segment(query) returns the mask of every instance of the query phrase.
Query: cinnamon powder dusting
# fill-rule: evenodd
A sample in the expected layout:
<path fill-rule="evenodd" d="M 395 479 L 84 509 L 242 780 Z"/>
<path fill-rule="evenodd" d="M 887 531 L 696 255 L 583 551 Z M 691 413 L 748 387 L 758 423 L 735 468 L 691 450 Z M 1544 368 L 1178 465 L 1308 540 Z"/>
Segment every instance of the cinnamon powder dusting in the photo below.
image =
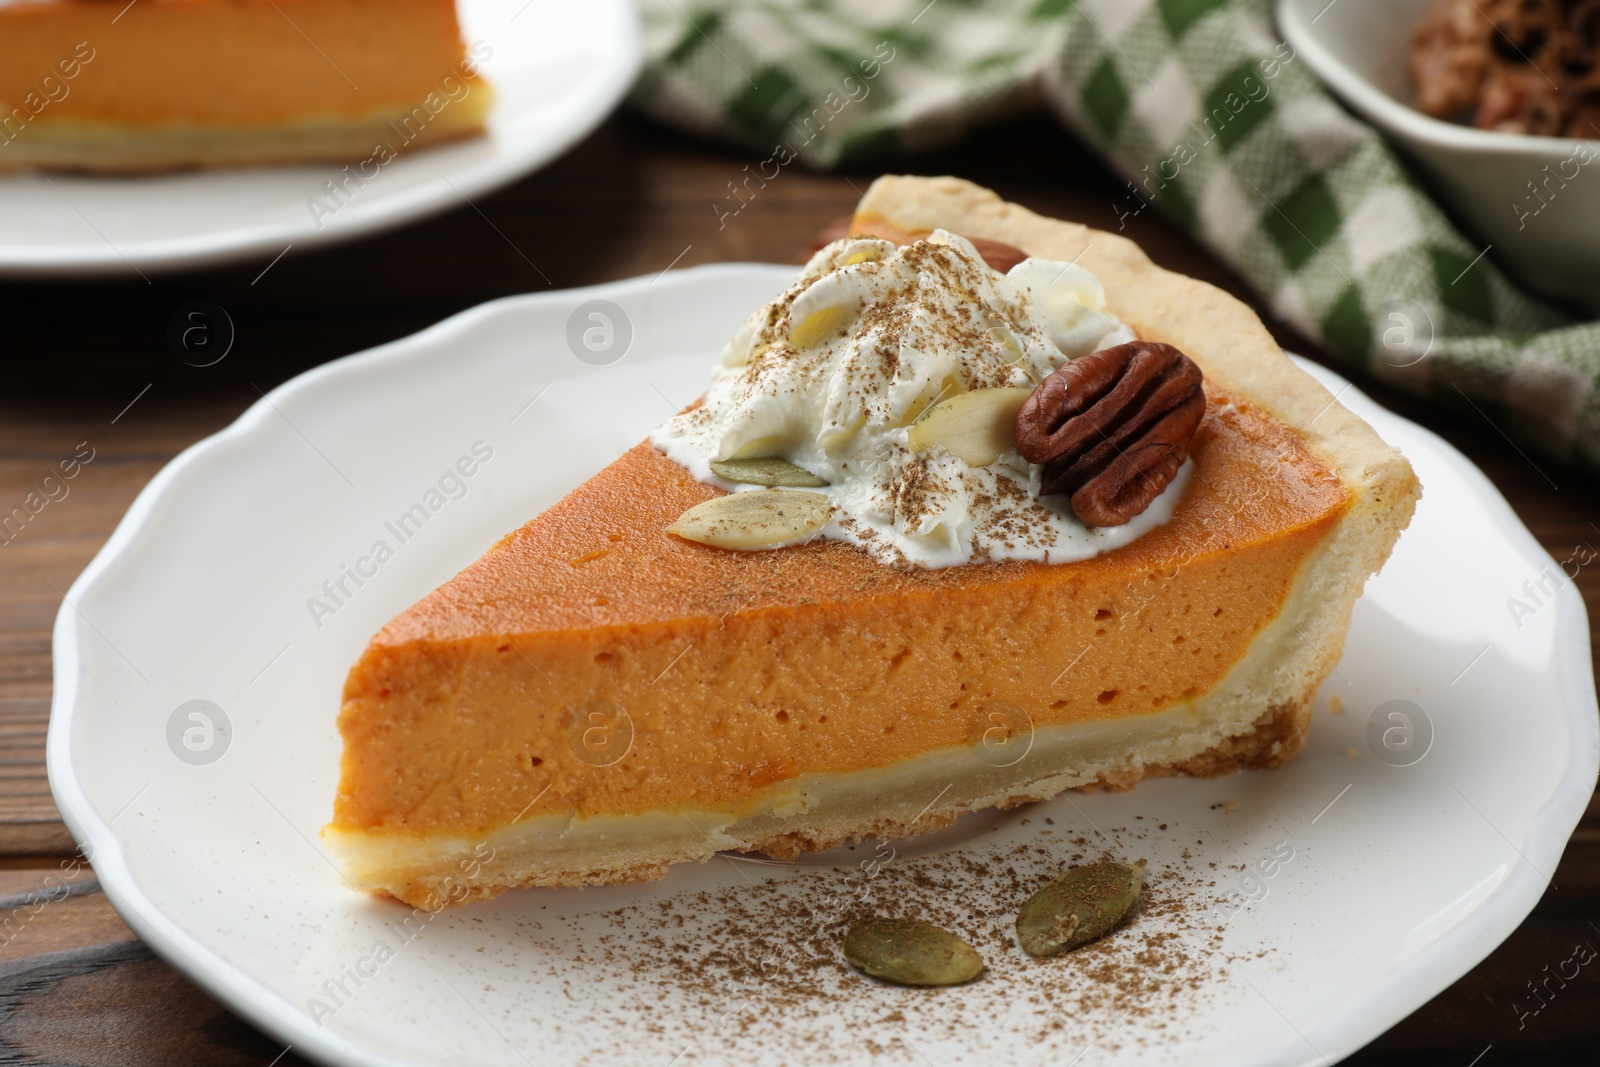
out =
<path fill-rule="evenodd" d="M 1051 959 L 1031 959 L 1017 946 L 1013 925 L 1019 907 L 1039 887 L 1068 867 L 1100 861 L 1133 862 L 1143 840 L 1165 837 L 1138 825 L 1070 838 L 1046 825 L 1031 840 L 1001 844 L 990 833 L 948 851 L 915 856 L 918 841 L 862 844 L 830 854 L 830 866 L 789 865 L 726 855 L 711 862 L 725 866 L 718 890 L 623 890 L 638 899 L 621 907 L 542 920 L 532 938 L 550 948 L 538 965 L 555 967 L 566 995 L 551 1023 L 584 1035 L 598 1063 L 629 1057 L 638 1062 L 830 1063 L 862 1059 L 863 1050 L 891 1063 L 954 1062 L 1026 1048 L 1029 1062 L 1068 1062 L 1089 1050 L 1173 1050 L 1206 1031 L 1207 1007 L 1217 998 L 1239 996 L 1229 968 L 1271 954 L 1258 946 L 1237 947 L 1216 919 L 1233 875 L 1183 849 L 1176 861 L 1150 863 L 1145 891 L 1127 923 L 1099 940 Z M 988 971 L 967 985 L 933 990 L 892 986 L 850 968 L 840 948 L 850 922 L 873 916 L 920 918 L 963 936 L 983 956 Z"/>

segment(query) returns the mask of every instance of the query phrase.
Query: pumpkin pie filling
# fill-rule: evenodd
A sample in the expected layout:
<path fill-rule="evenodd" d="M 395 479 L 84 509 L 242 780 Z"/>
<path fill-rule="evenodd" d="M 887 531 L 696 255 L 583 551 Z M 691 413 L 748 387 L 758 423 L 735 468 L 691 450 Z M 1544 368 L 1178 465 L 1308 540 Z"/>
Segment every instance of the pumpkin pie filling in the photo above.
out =
<path fill-rule="evenodd" d="M 661 876 L 667 864 L 737 848 L 788 857 L 863 836 L 931 831 L 966 811 L 1048 798 L 1070 787 L 1126 786 L 1154 773 L 1212 774 L 1285 762 L 1303 744 L 1311 696 L 1339 656 L 1350 607 L 1374 555 L 1350 553 L 1351 521 L 1372 512 L 1371 493 L 1338 467 L 1343 458 L 1208 367 L 1206 411 L 1189 453 L 1193 469 L 1168 521 L 1105 553 L 1063 564 L 1014 559 L 933 569 L 889 566 L 846 540 L 827 538 L 765 551 L 727 551 L 665 533 L 684 511 L 723 494 L 644 441 L 383 629 L 348 675 L 338 724 L 345 744 L 333 821 L 324 832 L 352 884 L 427 908 L 493 895 L 509 887 L 627 881 Z M 1416 489 L 1406 467 L 1385 506 L 1407 514 Z M 1159 316 L 1145 320 L 1122 310 L 1141 336 L 1166 333 Z M 875 186 L 874 205 L 896 200 Z"/>
<path fill-rule="evenodd" d="M 357 162 L 387 143 L 391 152 L 480 131 L 490 102 L 489 88 L 476 76 L 485 46 L 464 47 L 453 0 L 142 0 L 126 7 L 101 0 L 0 0 L 0 171 L 33 166 L 125 170 L 323 159 Z"/>
<path fill-rule="evenodd" d="M 1300 562 L 1345 507 L 1347 494 L 1329 472 L 1270 421 L 1243 409 L 1207 419 L 1196 455 L 1196 476 L 1171 522 L 1125 548 L 1073 564 L 1004 563 L 926 571 L 885 568 L 849 545 L 824 541 L 762 553 L 732 553 L 660 535 L 684 509 L 716 494 L 646 444 L 638 447 L 382 631 L 347 681 L 341 724 L 348 750 L 337 824 L 374 832 L 484 834 L 521 815 L 638 813 L 672 805 L 741 810 L 800 774 L 876 769 L 933 749 L 970 745 L 991 726 L 989 704 L 1005 719 L 1020 709 L 1035 727 L 1146 715 L 1211 690 L 1274 617 Z M 584 731 L 624 729 L 621 710 L 632 724 L 633 749 L 609 767 L 585 752 Z M 961 603 L 955 618 L 929 609 L 952 600 Z"/>

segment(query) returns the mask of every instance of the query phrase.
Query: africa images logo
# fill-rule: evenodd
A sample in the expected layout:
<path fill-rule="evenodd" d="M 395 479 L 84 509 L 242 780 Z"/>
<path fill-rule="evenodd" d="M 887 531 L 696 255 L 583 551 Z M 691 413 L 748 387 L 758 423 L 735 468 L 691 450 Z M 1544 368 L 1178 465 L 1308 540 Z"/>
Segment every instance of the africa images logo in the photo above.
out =
<path fill-rule="evenodd" d="M 224 755 L 231 743 L 232 727 L 228 716 L 220 706 L 209 700 L 195 699 L 179 705 L 169 716 L 165 730 L 168 747 L 177 758 L 190 765 L 201 766 L 216 762 Z"/>

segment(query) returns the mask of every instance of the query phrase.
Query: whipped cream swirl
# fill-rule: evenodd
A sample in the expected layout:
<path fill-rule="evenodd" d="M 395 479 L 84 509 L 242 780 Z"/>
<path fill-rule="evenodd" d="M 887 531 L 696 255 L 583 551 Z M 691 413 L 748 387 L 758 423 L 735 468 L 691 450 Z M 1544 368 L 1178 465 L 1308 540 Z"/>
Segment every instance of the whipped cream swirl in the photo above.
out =
<path fill-rule="evenodd" d="M 1190 462 L 1144 513 L 1120 528 L 1090 528 L 1077 519 L 1064 497 L 1040 497 L 1040 469 L 1010 449 L 985 466 L 972 466 L 944 447 L 912 448 L 910 427 L 936 404 L 965 391 L 1033 387 L 1070 359 L 1135 339 L 1134 331 L 1104 310 L 1104 290 L 1093 274 L 1079 265 L 1029 257 L 1003 276 L 988 266 L 968 240 L 938 229 L 931 236 L 902 247 L 877 239 L 836 240 L 812 257 L 788 291 L 750 316 L 725 348 L 703 403 L 670 419 L 650 440 L 702 481 L 729 490 L 751 489 L 716 476 L 711 461 L 780 456 L 822 478 L 834 503 L 833 520 L 818 534 L 855 543 L 886 564 L 937 567 L 1005 559 L 1063 562 L 1084 559 L 1128 543 L 1169 519 L 1189 477 Z"/>

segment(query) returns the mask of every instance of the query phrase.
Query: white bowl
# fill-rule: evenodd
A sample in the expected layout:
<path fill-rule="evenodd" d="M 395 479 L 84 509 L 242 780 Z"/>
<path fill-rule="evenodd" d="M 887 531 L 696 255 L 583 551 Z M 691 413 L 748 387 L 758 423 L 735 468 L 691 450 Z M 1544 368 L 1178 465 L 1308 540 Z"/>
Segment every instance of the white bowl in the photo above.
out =
<path fill-rule="evenodd" d="M 1467 235 L 1492 248 L 1489 257 L 1531 290 L 1600 310 L 1600 148 L 1593 141 L 1490 132 L 1432 118 L 1416 110 L 1407 66 L 1413 29 L 1430 0 L 1278 0 L 1277 15 L 1280 32 L 1310 68 L 1348 106 L 1385 134 L 1420 169 Z"/>

